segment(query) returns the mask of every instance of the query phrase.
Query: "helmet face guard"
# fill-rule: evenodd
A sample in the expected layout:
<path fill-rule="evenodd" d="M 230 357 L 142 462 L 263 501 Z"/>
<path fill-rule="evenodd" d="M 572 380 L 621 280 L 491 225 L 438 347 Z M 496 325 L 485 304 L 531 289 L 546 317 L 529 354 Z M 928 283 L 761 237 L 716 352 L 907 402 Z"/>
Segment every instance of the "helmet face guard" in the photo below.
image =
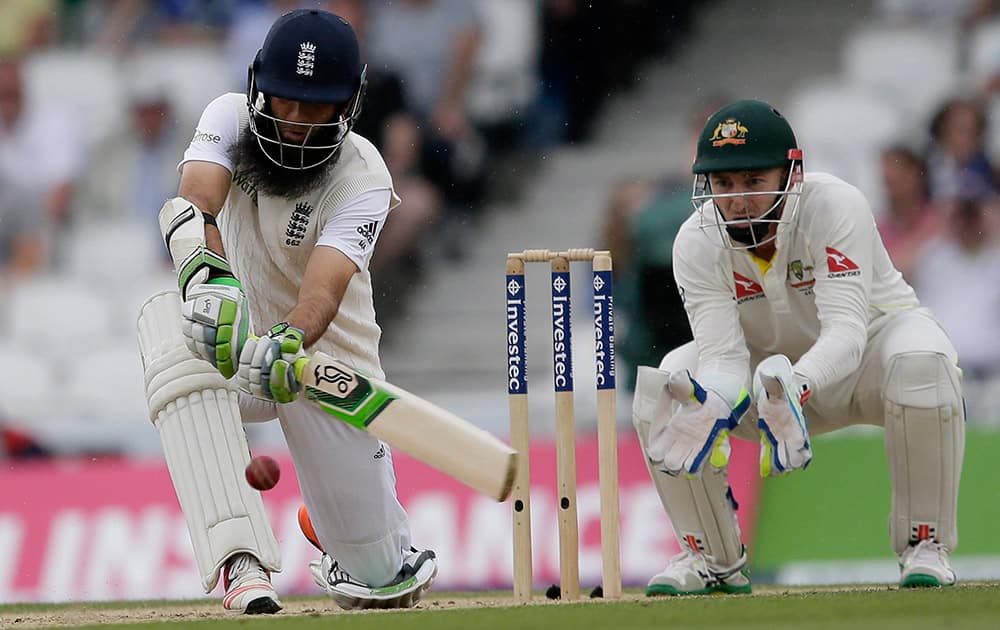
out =
<path fill-rule="evenodd" d="M 696 155 L 692 170 L 695 175 L 691 199 L 700 220 L 701 230 L 718 230 L 723 248 L 740 250 L 752 249 L 775 240 L 780 225 L 792 223 L 796 216 L 803 183 L 802 151 L 798 148 L 794 133 L 786 119 L 768 103 L 757 100 L 740 100 L 724 106 L 709 116 L 699 136 Z M 785 168 L 785 183 L 779 190 L 713 194 L 711 188 L 711 173 L 757 171 Z M 727 219 L 721 214 L 719 201 L 723 199 L 765 197 L 775 197 L 772 205 L 758 217 L 747 216 Z M 715 245 L 720 242 L 710 238 Z"/>
<path fill-rule="evenodd" d="M 367 66 L 362 66 L 360 84 L 353 96 L 346 103 L 343 110 L 335 115 L 335 120 L 324 123 L 306 123 L 289 121 L 273 115 L 268 96 L 257 88 L 254 66 L 250 69 L 248 93 L 249 123 L 250 130 L 254 135 L 262 152 L 276 165 L 291 170 L 306 170 L 323 164 L 335 155 L 360 116 L 366 85 Z M 300 142 L 286 140 L 281 134 L 281 128 L 304 131 L 305 135 Z"/>
<path fill-rule="evenodd" d="M 277 19 L 269 31 L 248 72 L 247 101 L 250 128 L 261 150 L 271 162 L 285 169 L 301 171 L 320 166 L 335 156 L 359 117 L 366 87 L 367 66 L 362 64 L 356 35 L 347 21 L 331 12 L 313 9 L 300 9 L 286 13 Z M 304 103 L 336 105 L 337 111 L 332 120 L 313 123 L 296 122 L 275 117 L 271 101 L 273 97 Z M 304 134 L 301 141 L 286 140 L 281 131 L 295 130 Z"/>
<path fill-rule="evenodd" d="M 699 227 L 703 230 L 717 230 L 724 248 L 735 250 L 748 250 L 771 242 L 777 238 L 777 228 L 771 233 L 771 227 L 794 223 L 803 182 L 802 153 L 800 149 L 790 149 L 788 153 L 787 174 L 784 186 L 781 190 L 712 194 L 709 178 L 710 173 L 699 173 L 695 175 L 691 199 L 695 210 L 699 216 Z M 746 217 L 727 220 L 722 214 L 715 200 L 728 198 L 774 196 L 775 202 L 759 217 Z"/>

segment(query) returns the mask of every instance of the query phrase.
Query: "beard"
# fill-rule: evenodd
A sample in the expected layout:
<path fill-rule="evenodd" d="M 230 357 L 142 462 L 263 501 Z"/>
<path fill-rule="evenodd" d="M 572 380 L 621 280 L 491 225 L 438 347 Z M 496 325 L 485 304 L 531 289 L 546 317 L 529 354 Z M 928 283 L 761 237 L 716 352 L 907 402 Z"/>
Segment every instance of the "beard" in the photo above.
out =
<path fill-rule="evenodd" d="M 260 194 L 291 200 L 297 199 L 317 189 L 328 180 L 327 176 L 338 162 L 339 150 L 328 160 L 317 166 L 302 170 L 285 168 L 275 163 L 265 154 L 251 128 L 247 125 L 241 129 L 237 142 L 230 151 L 234 167 L 234 174 L 246 179 Z M 285 147 L 286 155 L 296 150 Z M 299 157 L 296 152 L 292 158 Z"/>

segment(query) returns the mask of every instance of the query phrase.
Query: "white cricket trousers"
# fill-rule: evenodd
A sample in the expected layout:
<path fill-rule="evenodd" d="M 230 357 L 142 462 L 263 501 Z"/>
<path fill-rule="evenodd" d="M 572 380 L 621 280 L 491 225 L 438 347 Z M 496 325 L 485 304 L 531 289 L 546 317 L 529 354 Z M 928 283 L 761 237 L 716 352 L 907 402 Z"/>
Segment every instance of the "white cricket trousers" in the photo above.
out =
<path fill-rule="evenodd" d="M 291 403 L 278 405 L 253 398 L 241 391 L 240 406 L 244 422 L 262 422 L 278 417 L 295 466 L 302 494 L 317 536 L 325 551 L 354 578 L 372 586 L 382 586 L 393 580 L 402 566 L 404 551 L 410 548 L 409 520 L 396 495 L 396 480 L 390 448 L 372 435 L 354 428 L 326 413 L 302 397 Z"/>
<path fill-rule="evenodd" d="M 815 436 L 855 424 L 867 424 L 884 426 L 885 412 L 883 389 L 891 356 L 907 352 L 935 352 L 944 354 L 953 365 L 957 359 L 957 352 L 941 326 L 926 308 L 921 307 L 886 316 L 870 325 L 868 340 L 859 368 L 840 381 L 812 394 L 805 405 L 810 435 Z M 689 342 L 668 353 L 661 362 L 660 369 L 668 371 L 687 369 L 695 375 L 698 363 L 698 351 L 694 342 Z M 752 406 L 732 435 L 755 442 L 759 439 L 756 427 L 756 409 Z M 751 374 L 756 368 L 757 363 L 765 358 L 751 350 L 752 358 L 750 368 Z"/>

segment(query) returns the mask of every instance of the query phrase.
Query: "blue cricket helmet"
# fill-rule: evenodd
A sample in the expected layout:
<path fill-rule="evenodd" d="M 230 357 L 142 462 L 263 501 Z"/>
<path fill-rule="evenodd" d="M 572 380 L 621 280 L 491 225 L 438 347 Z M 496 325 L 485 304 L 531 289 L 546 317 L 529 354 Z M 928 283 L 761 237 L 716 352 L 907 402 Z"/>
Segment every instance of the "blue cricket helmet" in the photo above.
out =
<path fill-rule="evenodd" d="M 247 91 L 251 131 L 256 135 L 261 149 L 274 163 L 286 168 L 300 170 L 311 168 L 325 162 L 335 155 L 360 114 L 366 82 L 366 67 L 361 61 L 357 38 L 350 24 L 340 16 L 321 10 L 300 9 L 285 13 L 271 27 L 249 70 Z M 331 122 L 310 124 L 298 123 L 276 118 L 271 111 L 270 96 L 302 102 L 344 105 L 342 110 Z M 307 133 L 303 142 L 291 142 L 282 138 L 278 125 L 301 127 Z"/>

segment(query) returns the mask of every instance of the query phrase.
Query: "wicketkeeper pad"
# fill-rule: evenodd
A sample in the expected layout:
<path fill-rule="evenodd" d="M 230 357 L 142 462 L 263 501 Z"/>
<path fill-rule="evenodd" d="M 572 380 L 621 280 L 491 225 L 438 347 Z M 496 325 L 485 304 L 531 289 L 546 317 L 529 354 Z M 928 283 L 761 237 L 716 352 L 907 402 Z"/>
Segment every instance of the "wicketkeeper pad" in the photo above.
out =
<path fill-rule="evenodd" d="M 181 303 L 177 292 L 162 292 L 152 296 L 143 304 L 138 321 L 138 334 L 145 375 L 146 394 L 152 422 L 159 432 L 170 475 L 188 528 L 205 591 L 209 592 L 216 586 L 224 561 L 236 553 L 247 552 L 255 555 L 267 570 L 281 571 L 279 548 L 269 523 L 260 495 L 245 482 L 244 473 L 250 454 L 240 416 L 237 390 L 207 362 L 193 356 L 186 346 L 181 327 Z"/>
<path fill-rule="evenodd" d="M 931 352 L 907 352 L 891 358 L 885 384 L 885 440 L 892 484 L 892 511 L 890 517 L 890 537 L 897 555 L 913 542 L 930 537 L 953 551 L 958 543 L 957 518 L 957 498 L 965 445 L 965 418 L 960 386 L 961 371 L 942 354 Z"/>
<path fill-rule="evenodd" d="M 694 552 L 704 554 L 712 570 L 719 572 L 739 570 L 746 561 L 735 511 L 735 504 L 728 484 L 727 471 L 707 466 L 699 479 L 672 476 L 655 468 L 646 455 L 646 464 L 665 509 L 669 516 L 680 543 Z M 657 416 L 663 422 L 663 415 L 672 412 L 663 405 L 675 405 L 670 396 L 663 392 L 669 380 L 669 372 L 645 366 L 638 368 L 633 407 L 633 420 L 644 454 L 648 446 L 650 425 Z"/>

